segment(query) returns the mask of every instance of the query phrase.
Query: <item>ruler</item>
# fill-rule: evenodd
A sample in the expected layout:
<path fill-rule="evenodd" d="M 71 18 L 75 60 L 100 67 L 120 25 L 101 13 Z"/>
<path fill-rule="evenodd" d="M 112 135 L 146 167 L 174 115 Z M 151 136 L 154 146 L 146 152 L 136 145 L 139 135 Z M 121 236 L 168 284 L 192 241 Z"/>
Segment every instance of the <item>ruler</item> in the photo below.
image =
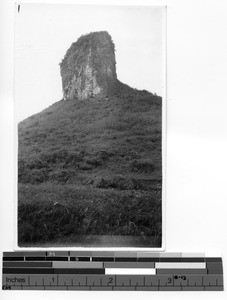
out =
<path fill-rule="evenodd" d="M 223 291 L 223 271 L 222 258 L 219 256 L 209 256 L 204 253 L 159 253 L 143 252 L 79 251 L 15 251 L 15 252 L 3 252 L 2 290 L 7 290 L 111 290 L 144 291 Z"/>

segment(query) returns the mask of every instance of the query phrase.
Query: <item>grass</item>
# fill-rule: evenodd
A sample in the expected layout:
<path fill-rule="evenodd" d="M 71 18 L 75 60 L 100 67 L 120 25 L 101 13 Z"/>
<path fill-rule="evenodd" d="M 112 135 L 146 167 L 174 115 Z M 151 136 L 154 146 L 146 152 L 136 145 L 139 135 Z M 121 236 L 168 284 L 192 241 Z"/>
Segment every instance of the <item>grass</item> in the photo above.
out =
<path fill-rule="evenodd" d="M 20 184 L 19 189 L 19 198 L 23 199 L 20 203 L 18 210 L 19 215 L 18 224 L 20 246 L 27 246 L 32 244 L 47 243 L 61 243 L 67 238 L 76 240 L 76 236 L 89 235 L 109 235 L 138 236 L 144 238 L 149 237 L 152 244 L 154 237 L 160 245 L 161 238 L 160 234 L 161 226 L 161 202 L 156 201 L 149 192 L 135 191 L 118 191 L 114 189 L 109 190 L 60 185 L 48 184 L 38 185 L 26 185 Z"/>
<path fill-rule="evenodd" d="M 161 245 L 161 197 L 162 175 L 161 128 L 161 98 L 146 91 L 138 91 L 118 82 L 114 96 L 104 99 L 89 99 L 82 101 L 59 101 L 40 113 L 30 117 L 19 124 L 18 131 L 19 142 L 18 161 L 18 239 L 20 245 L 28 245 L 48 243 L 60 244 L 65 243 L 72 244 L 80 236 L 96 235 L 129 236 L 141 237 L 140 244 L 147 244 L 145 237 L 150 237 L 154 246 Z"/>

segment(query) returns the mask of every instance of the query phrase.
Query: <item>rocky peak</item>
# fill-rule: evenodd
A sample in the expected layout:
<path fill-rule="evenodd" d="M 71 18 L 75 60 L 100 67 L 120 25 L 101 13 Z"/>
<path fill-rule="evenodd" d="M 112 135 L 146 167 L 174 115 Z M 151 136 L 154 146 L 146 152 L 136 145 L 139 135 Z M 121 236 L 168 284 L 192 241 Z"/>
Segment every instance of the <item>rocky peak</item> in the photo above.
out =
<path fill-rule="evenodd" d="M 113 94 L 114 88 L 117 81 L 115 55 L 115 48 L 110 35 L 105 31 L 100 31 L 81 36 L 67 51 L 64 58 L 60 64 L 60 70 L 62 78 L 62 83 L 64 99 L 69 100 L 83 100 L 88 98 L 107 97 Z"/>

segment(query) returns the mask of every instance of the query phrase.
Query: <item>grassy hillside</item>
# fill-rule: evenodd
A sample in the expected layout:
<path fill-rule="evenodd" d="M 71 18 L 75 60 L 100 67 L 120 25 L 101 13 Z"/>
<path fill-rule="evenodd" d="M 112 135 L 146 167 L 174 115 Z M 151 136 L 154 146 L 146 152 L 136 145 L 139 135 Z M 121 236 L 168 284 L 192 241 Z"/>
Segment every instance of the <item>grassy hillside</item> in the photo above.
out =
<path fill-rule="evenodd" d="M 48 243 L 63 244 L 79 244 L 79 235 L 108 235 L 139 236 L 139 244 L 144 245 L 156 243 L 160 246 L 161 228 L 161 186 L 162 174 L 161 151 L 161 98 L 144 91 L 138 91 L 119 82 L 114 96 L 107 99 L 89 99 L 82 101 L 59 101 L 40 113 L 32 116 L 19 124 L 18 131 L 19 142 L 18 165 L 18 180 L 19 184 L 18 193 L 18 220 L 19 244 L 24 245 Z"/>

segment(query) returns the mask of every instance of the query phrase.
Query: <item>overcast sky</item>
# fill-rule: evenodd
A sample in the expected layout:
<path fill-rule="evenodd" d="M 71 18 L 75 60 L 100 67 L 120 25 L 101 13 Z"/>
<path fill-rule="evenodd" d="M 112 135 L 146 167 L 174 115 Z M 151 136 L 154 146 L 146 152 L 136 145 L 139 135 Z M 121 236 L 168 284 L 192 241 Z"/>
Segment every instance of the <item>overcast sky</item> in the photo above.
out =
<path fill-rule="evenodd" d="M 119 80 L 137 89 L 145 89 L 162 96 L 163 62 L 163 21 L 164 11 L 162 7 L 126 6 L 95 6 L 28 4 L 21 4 L 19 13 L 15 11 L 15 103 L 16 121 L 20 121 L 44 109 L 53 103 L 62 99 L 62 88 L 59 64 L 68 49 L 81 35 L 95 31 L 108 31 L 112 38 L 115 45 L 117 75 Z"/>

